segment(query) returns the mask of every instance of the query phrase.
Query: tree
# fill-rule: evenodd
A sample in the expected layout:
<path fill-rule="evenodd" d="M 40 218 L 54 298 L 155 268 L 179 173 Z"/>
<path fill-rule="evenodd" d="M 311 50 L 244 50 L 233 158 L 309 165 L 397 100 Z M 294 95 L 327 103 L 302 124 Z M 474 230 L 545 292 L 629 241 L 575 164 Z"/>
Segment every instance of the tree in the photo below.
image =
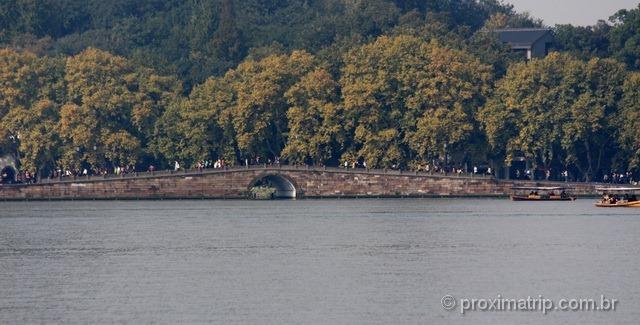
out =
<path fill-rule="evenodd" d="M 427 12 L 434 12 L 446 16 L 450 20 L 452 24 L 471 27 L 474 31 L 481 27 L 487 18 L 496 13 L 514 14 L 512 5 L 507 5 L 495 0 L 483 0 L 479 1 L 467 0 L 438 0 L 432 1 L 410 0 L 393 0 L 399 7 L 406 11 L 410 11 L 414 9 L 424 13 Z"/>
<path fill-rule="evenodd" d="M 311 70 L 314 64 L 314 59 L 309 53 L 296 51 L 289 55 L 271 56 L 259 61 L 249 61 L 241 63 L 238 68 L 227 73 L 225 78 L 230 84 L 235 95 L 235 105 L 229 107 L 228 115 L 233 126 L 239 151 L 245 157 L 269 156 L 278 157 L 286 142 L 287 126 L 286 114 L 288 110 L 288 104 L 285 97 L 286 91 L 304 75 Z"/>
<path fill-rule="evenodd" d="M 112 166 L 135 165 L 142 157 L 142 146 L 147 144 L 153 134 L 154 121 L 161 115 L 164 108 L 180 90 L 173 79 L 155 76 L 147 70 L 137 71 L 126 59 L 95 49 L 89 49 L 78 55 L 67 59 L 65 80 L 67 84 L 68 101 L 61 109 L 60 125 L 59 130 L 64 142 L 61 164 L 65 167 L 78 170 L 86 167 L 101 168 Z"/>
<path fill-rule="evenodd" d="M 622 96 L 622 88 L 626 75 L 625 66 L 614 60 L 593 58 L 585 64 L 581 62 L 577 63 L 581 66 L 574 69 L 580 73 L 574 76 L 577 80 L 578 90 L 574 96 L 567 122 L 562 124 L 564 137 L 562 141 L 562 148 L 567 152 L 567 161 L 573 164 L 587 180 L 592 180 L 606 173 L 605 169 L 612 165 L 617 149 L 615 135 L 618 128 L 616 118 L 619 114 L 619 102 Z"/>
<path fill-rule="evenodd" d="M 36 60 L 35 55 L 27 52 L 19 52 L 9 49 L 0 49 L 0 79 L 2 83 L 0 90 L 0 117 L 6 115 L 13 107 L 24 106 L 28 106 L 35 96 L 35 90 L 32 84 L 34 77 L 34 69 L 33 65 Z"/>
<path fill-rule="evenodd" d="M 139 139 L 141 150 L 142 158 L 149 162 L 159 157 L 153 145 L 162 130 L 158 128 L 158 121 L 163 115 L 166 109 L 175 101 L 182 96 L 182 88 L 180 82 L 174 77 L 169 77 L 156 75 L 153 70 L 147 68 L 137 69 L 129 89 L 134 90 L 134 103 L 131 110 L 131 126 L 129 131 Z"/>
<path fill-rule="evenodd" d="M 195 88 L 187 99 L 178 98 L 170 105 L 158 123 L 157 128 L 159 132 L 153 148 L 170 160 L 178 160 L 188 166 L 198 161 L 211 159 L 222 158 L 233 164 L 237 160 L 235 140 L 232 128 L 225 118 L 226 110 L 235 104 L 233 91 L 225 79 L 212 77 L 203 84 Z"/>
<path fill-rule="evenodd" d="M 372 43 L 356 48 L 346 55 L 341 81 L 345 111 L 345 125 L 351 129 L 354 141 L 347 155 L 361 156 L 371 167 L 391 167 L 395 165 L 405 165 L 411 161 L 418 162 L 438 158 L 446 154 L 445 147 L 451 150 L 459 149 L 474 131 L 474 109 L 483 102 L 483 94 L 487 91 L 491 78 L 490 68 L 464 52 L 445 48 L 433 42 L 428 43 L 418 38 L 409 36 L 399 36 L 394 38 L 382 37 Z"/>
<path fill-rule="evenodd" d="M 30 84 L 33 79 L 33 64 L 36 59 L 34 55 L 26 52 L 19 52 L 7 49 L 0 49 L 0 84 L 3 84 L 0 88 L 0 120 L 6 121 L 5 116 L 13 109 L 23 110 L 29 107 L 34 98 L 33 93 L 34 91 Z M 18 145 L 17 142 L 17 133 L 11 125 L 7 125 L 5 121 L 4 127 L 0 128 L 0 152 L 16 153 Z"/>
<path fill-rule="evenodd" d="M 243 54 L 243 50 L 241 42 L 242 41 L 240 32 L 237 28 L 236 19 L 234 8 L 233 0 L 222 0 L 219 25 L 213 37 L 213 43 L 216 49 L 218 56 L 230 61 L 235 61 L 240 59 Z"/>
<path fill-rule="evenodd" d="M 19 52 L 5 49 L 0 51 L 0 82 L 4 85 L 0 89 L 0 151 L 11 153 L 17 157 L 25 170 L 29 170 L 34 173 L 43 171 L 47 167 L 51 168 L 57 152 L 58 140 L 54 125 L 57 123 L 59 103 L 64 99 L 64 87 L 63 78 L 64 68 L 62 60 L 50 58 L 38 58 L 29 52 Z"/>
<path fill-rule="evenodd" d="M 307 163 L 307 162 L 324 164 L 332 158 L 334 154 L 340 150 L 340 143 L 345 141 L 343 127 L 338 117 L 343 114 L 339 103 L 338 90 L 339 84 L 332 79 L 330 74 L 324 70 L 318 69 L 303 77 L 299 82 L 289 89 L 285 95 L 291 107 L 287 111 L 289 131 L 288 141 L 282 153 L 283 157 L 287 159 L 292 163 Z"/>
<path fill-rule="evenodd" d="M 534 60 L 528 63 L 518 63 L 511 66 L 505 78 L 499 81 L 492 97 L 482 109 L 479 116 L 493 148 L 506 156 L 506 162 L 510 163 L 516 153 L 521 152 L 535 167 L 539 166 L 548 169 L 553 167 L 557 170 L 570 166 L 576 169 L 587 180 L 593 179 L 611 163 L 614 140 L 611 136 L 613 131 L 610 117 L 617 115 L 617 102 L 620 98 L 622 82 L 624 78 L 624 67 L 615 61 L 594 59 L 588 62 L 577 60 L 566 54 L 553 53 L 544 59 Z"/>
<path fill-rule="evenodd" d="M 21 168 L 24 171 L 29 171 L 35 175 L 40 175 L 53 170 L 55 166 L 55 162 L 58 158 L 59 149 L 61 144 L 57 128 L 57 124 L 59 116 L 58 107 L 55 103 L 50 100 L 44 99 L 34 103 L 31 107 L 27 108 L 19 107 L 12 110 L 0 123 L 0 127 L 7 129 L 14 133 L 18 142 L 18 149 Z"/>
<path fill-rule="evenodd" d="M 370 167 L 388 167 L 403 162 L 408 155 L 407 149 L 403 142 L 406 130 L 412 125 L 404 125 L 405 120 L 414 125 L 413 119 L 406 119 L 407 111 L 403 101 L 412 91 L 412 84 L 404 84 L 402 78 L 408 79 L 408 83 L 416 82 L 413 63 L 418 64 L 419 59 L 411 57 L 410 53 L 419 53 L 422 41 L 415 37 L 399 36 L 395 38 L 381 37 L 375 42 L 355 48 L 345 55 L 340 83 L 343 91 L 343 103 L 345 111 L 345 120 L 344 125 L 348 127 L 354 142 L 348 146 L 344 157 L 362 157 Z"/>
<path fill-rule="evenodd" d="M 610 18 L 614 25 L 610 32 L 609 38 L 611 43 L 611 51 L 614 57 L 618 58 L 622 62 L 626 63 L 629 68 L 636 70 L 640 69 L 640 4 L 636 9 L 628 10 L 621 10 Z"/>
<path fill-rule="evenodd" d="M 623 87 L 624 95 L 621 101 L 621 110 L 614 120 L 617 126 L 621 126 L 618 135 L 618 140 L 624 151 L 621 165 L 629 169 L 635 169 L 637 172 L 640 168 L 640 73 L 631 73 L 625 82 Z"/>
<path fill-rule="evenodd" d="M 480 157 L 469 157 L 470 150 L 468 141 L 478 132 L 478 127 L 475 122 L 476 109 L 483 104 L 492 81 L 491 67 L 481 64 L 478 60 L 463 52 L 432 46 L 427 55 L 430 61 L 426 69 L 431 75 L 427 77 L 430 81 L 420 89 L 420 94 L 410 108 L 419 111 L 426 110 L 418 121 L 415 133 L 411 134 L 412 147 L 423 160 L 434 158 L 436 153 L 445 156 L 450 152 L 458 152 L 463 155 L 462 160 Z"/>
<path fill-rule="evenodd" d="M 63 167 L 79 170 L 84 167 L 102 168 L 107 167 L 107 153 L 111 149 L 105 147 L 105 141 L 120 131 L 126 132 L 130 125 L 131 111 L 133 107 L 134 96 L 128 87 L 133 73 L 133 67 L 124 59 L 96 49 L 88 49 L 82 53 L 67 60 L 66 73 L 65 79 L 67 83 L 69 102 L 63 106 L 61 113 L 60 132 L 65 142 Z M 137 157 L 127 157 L 126 161 L 135 161 Z M 120 162 L 110 161 L 115 164 Z"/>
<path fill-rule="evenodd" d="M 135 166 L 138 161 L 138 157 L 140 157 L 141 145 L 140 140 L 135 137 L 130 133 L 124 130 L 120 130 L 115 132 L 105 131 L 104 130 L 101 136 L 102 145 L 104 148 L 104 157 L 117 166 Z"/>
<path fill-rule="evenodd" d="M 554 29 L 554 36 L 555 38 L 554 47 L 560 51 L 566 51 L 579 58 L 587 60 L 593 57 L 607 57 L 610 55 L 609 50 L 610 45 L 609 38 L 609 34 L 612 27 L 603 21 L 599 21 L 596 25 L 583 27 L 582 26 L 562 25 L 557 25 Z"/>

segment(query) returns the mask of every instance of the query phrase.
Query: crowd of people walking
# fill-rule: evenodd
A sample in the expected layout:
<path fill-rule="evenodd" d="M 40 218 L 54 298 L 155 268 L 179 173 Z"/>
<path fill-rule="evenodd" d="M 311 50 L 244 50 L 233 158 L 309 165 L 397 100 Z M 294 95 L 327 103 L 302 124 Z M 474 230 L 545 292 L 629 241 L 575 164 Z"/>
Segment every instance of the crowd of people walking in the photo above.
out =
<path fill-rule="evenodd" d="M 416 165 L 409 168 L 402 168 L 395 163 L 388 169 L 397 170 L 402 169 L 449 176 L 497 176 L 490 166 L 467 165 L 463 166 L 449 166 L 435 162 Z M 56 168 L 46 177 L 53 180 L 71 178 L 101 176 L 106 177 L 110 175 L 121 176 L 138 173 L 134 165 L 127 166 L 116 166 L 109 168 L 93 168 L 71 169 Z M 249 166 L 264 165 L 280 165 L 279 157 L 263 159 L 260 155 L 253 158 L 245 158 L 231 165 L 223 159 L 212 160 L 208 159 L 197 161 L 191 165 L 191 170 L 223 169 L 233 165 Z M 531 169 L 516 169 L 511 178 L 524 180 L 573 181 L 566 169 L 553 177 L 550 169 L 536 172 L 535 179 Z M 621 184 L 640 185 L 632 172 L 623 173 L 615 172 L 604 175 L 601 182 L 611 184 Z M 38 177 L 29 171 L 15 172 L 15 180 L 3 180 L 4 183 L 33 184 L 38 181 Z M 343 160 L 338 167 L 346 169 L 370 169 L 365 160 Z M 169 165 L 174 172 L 186 169 L 181 161 L 175 161 Z M 156 172 L 156 166 L 150 163 L 145 171 L 152 173 Z"/>
<path fill-rule="evenodd" d="M 603 181 L 604 183 L 615 184 L 625 184 L 638 185 L 638 180 L 636 180 L 631 172 L 621 173 L 613 172 L 609 174 L 605 174 L 603 177 Z"/>

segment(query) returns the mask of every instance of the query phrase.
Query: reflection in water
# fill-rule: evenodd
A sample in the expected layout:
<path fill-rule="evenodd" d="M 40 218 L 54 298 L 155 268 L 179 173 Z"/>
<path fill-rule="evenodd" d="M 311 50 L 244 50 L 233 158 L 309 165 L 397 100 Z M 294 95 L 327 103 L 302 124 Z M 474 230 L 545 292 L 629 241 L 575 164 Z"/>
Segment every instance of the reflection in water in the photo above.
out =
<path fill-rule="evenodd" d="M 633 323 L 639 318 L 640 262 L 640 220 L 635 210 L 595 210 L 590 200 L 565 203 L 516 203 L 505 200 L 303 200 L 299 201 L 213 201 L 0 203 L 0 323 L 150 323 L 371 324 L 424 324 Z M 491 298 L 496 296 L 597 297 L 602 294 L 621 300 L 619 311 L 607 313 L 554 312 L 546 316 L 535 313 L 471 313 L 461 317 L 458 313 L 442 310 L 441 297 L 448 294 L 459 297 Z"/>

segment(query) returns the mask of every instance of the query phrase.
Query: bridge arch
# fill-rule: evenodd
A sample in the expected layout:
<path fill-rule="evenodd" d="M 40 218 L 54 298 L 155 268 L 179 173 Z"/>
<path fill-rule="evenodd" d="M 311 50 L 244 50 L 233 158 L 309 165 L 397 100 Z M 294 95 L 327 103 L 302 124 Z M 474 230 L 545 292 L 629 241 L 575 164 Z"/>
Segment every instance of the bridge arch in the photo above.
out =
<path fill-rule="evenodd" d="M 5 166 L 0 173 L 0 183 L 5 183 L 5 184 L 9 183 L 9 184 L 14 182 L 16 178 L 16 170 L 12 168 L 14 167 L 9 166 Z"/>
<path fill-rule="evenodd" d="M 0 172 L 0 183 L 12 183 L 15 181 L 16 173 L 15 169 L 13 167 L 9 166 L 5 166 Z"/>
<path fill-rule="evenodd" d="M 249 191 L 253 188 L 257 186 L 268 186 L 272 187 L 276 189 L 274 196 L 275 198 L 286 199 L 293 199 L 298 197 L 301 193 L 297 185 L 294 180 L 287 176 L 283 174 L 277 173 L 263 173 L 254 178 L 251 182 L 248 187 Z"/>

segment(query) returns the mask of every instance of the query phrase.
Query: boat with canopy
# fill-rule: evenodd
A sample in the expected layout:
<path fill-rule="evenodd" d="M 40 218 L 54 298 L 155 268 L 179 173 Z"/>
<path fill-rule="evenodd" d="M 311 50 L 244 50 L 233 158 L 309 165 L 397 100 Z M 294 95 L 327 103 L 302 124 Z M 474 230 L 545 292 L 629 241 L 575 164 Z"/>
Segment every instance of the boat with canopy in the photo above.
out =
<path fill-rule="evenodd" d="M 602 199 L 596 203 L 596 207 L 604 207 L 608 208 L 621 207 L 631 207 L 640 208 L 640 201 L 638 200 L 638 196 L 640 193 L 640 188 L 636 187 L 621 187 L 617 188 L 598 188 L 597 191 L 602 194 Z"/>
<path fill-rule="evenodd" d="M 511 195 L 511 200 L 516 201 L 572 201 L 576 200 L 576 197 L 569 194 L 566 188 L 562 187 L 513 187 L 512 190 L 515 194 Z"/>

